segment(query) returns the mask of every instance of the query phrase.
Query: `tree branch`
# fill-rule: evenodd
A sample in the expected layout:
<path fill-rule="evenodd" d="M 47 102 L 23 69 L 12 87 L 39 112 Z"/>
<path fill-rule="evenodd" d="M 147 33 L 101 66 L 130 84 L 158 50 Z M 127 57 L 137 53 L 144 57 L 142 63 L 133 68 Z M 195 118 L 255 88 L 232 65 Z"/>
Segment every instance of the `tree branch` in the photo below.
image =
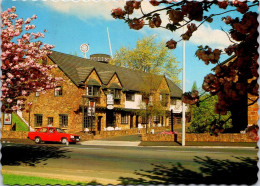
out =
<path fill-rule="evenodd" d="M 255 100 L 254 101 L 252 99 L 248 98 L 251 102 L 252 100 L 253 102 L 247 105 L 250 106 L 257 102 L 259 98 L 259 97 Z"/>

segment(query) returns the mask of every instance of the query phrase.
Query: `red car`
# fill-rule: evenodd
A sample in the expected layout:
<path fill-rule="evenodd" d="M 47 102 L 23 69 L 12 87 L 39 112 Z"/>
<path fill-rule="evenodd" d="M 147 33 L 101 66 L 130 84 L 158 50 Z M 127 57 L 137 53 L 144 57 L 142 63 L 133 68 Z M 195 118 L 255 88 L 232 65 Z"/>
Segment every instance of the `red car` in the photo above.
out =
<path fill-rule="evenodd" d="M 65 131 L 59 128 L 53 127 L 41 127 L 43 128 L 39 128 L 37 131 L 28 133 L 28 138 L 35 141 L 35 143 L 39 144 L 40 143 L 43 141 L 44 142 L 60 142 L 64 144 L 68 143 L 75 143 L 80 141 L 80 135 L 70 134 L 65 133 Z"/>

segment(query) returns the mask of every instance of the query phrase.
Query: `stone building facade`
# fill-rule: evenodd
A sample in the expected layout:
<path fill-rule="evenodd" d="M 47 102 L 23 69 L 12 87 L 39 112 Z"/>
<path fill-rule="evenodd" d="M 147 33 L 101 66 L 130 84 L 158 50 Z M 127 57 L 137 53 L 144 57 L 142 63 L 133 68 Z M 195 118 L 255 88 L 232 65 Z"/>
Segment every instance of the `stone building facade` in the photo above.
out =
<path fill-rule="evenodd" d="M 82 58 L 54 51 L 51 55 L 47 57 L 47 64 L 55 64 L 59 67 L 52 71 L 54 76 L 61 77 L 64 79 L 55 89 L 47 91 L 45 94 L 39 93 L 32 94 L 27 98 L 27 102 L 33 102 L 29 113 L 23 111 L 22 116 L 25 120 L 32 128 L 36 129 L 40 127 L 50 125 L 61 128 L 69 132 L 78 132 L 86 130 L 98 132 L 111 129 L 111 128 L 120 130 L 141 127 L 145 127 L 147 124 L 152 125 L 169 126 L 172 119 L 175 124 L 181 124 L 181 110 L 178 105 L 183 91 L 170 80 L 163 76 L 157 76 L 142 72 L 108 64 L 107 60 L 108 56 L 100 54 L 92 55 L 90 59 Z M 148 99 L 144 95 L 144 87 L 152 81 L 149 76 L 156 80 L 152 88 L 150 88 Z M 113 105 L 109 107 L 107 103 L 107 99 L 109 95 L 113 95 Z M 160 112 L 155 109 L 156 105 L 160 105 Z M 95 106 L 95 110 L 91 111 L 93 103 Z"/>

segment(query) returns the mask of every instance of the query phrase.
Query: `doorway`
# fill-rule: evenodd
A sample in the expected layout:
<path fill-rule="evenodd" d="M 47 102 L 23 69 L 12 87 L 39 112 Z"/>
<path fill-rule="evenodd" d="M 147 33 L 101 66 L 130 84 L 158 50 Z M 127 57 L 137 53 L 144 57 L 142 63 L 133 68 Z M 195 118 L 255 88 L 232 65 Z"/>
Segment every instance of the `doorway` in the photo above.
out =
<path fill-rule="evenodd" d="M 101 126 L 102 116 L 98 116 L 97 129 L 99 131 L 101 131 Z"/>

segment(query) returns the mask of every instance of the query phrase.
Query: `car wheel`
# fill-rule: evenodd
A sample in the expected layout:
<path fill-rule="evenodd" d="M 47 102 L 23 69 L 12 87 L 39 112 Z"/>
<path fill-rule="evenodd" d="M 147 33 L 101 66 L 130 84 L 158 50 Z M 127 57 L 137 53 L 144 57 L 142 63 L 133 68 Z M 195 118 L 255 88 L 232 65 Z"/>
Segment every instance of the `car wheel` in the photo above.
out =
<path fill-rule="evenodd" d="M 35 143 L 37 144 L 41 143 L 41 141 L 40 137 L 35 137 Z"/>
<path fill-rule="evenodd" d="M 62 144 L 67 144 L 68 142 L 67 138 L 62 138 L 61 141 Z"/>

